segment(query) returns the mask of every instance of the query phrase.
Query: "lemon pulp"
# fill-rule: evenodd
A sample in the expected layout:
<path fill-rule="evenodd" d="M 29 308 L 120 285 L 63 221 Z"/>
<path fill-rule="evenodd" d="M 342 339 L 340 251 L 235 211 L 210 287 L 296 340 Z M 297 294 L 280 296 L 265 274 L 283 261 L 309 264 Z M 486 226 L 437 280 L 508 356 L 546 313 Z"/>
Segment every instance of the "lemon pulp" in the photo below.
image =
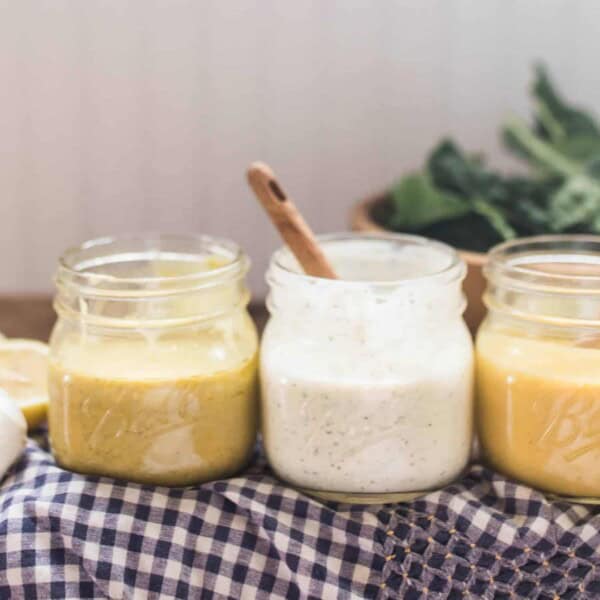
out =
<path fill-rule="evenodd" d="M 29 429 L 33 429 L 45 420 L 47 413 L 48 400 L 47 385 L 47 359 L 48 349 L 46 344 L 34 340 L 14 339 L 5 339 L 0 339 L 0 388 L 19 406 L 25 417 Z"/>

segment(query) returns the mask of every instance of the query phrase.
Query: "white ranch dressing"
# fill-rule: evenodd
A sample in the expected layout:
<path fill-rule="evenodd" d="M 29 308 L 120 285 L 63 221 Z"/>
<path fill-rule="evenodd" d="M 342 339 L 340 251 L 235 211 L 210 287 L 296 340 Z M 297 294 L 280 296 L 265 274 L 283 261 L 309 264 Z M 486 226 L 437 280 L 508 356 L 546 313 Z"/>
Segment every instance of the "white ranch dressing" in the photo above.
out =
<path fill-rule="evenodd" d="M 317 491 L 359 494 L 388 494 L 429 490 L 453 480 L 467 464 L 472 438 L 472 343 L 461 316 L 463 301 L 460 285 L 465 268 L 449 247 L 412 236 L 395 236 L 383 239 L 345 235 L 326 238 L 322 242 L 328 258 L 344 281 L 321 280 L 303 276 L 289 252 L 282 250 L 275 254 L 267 277 L 271 285 L 269 304 L 272 316 L 265 332 L 261 349 L 262 409 L 264 443 L 270 463 L 279 476 L 297 486 Z"/>

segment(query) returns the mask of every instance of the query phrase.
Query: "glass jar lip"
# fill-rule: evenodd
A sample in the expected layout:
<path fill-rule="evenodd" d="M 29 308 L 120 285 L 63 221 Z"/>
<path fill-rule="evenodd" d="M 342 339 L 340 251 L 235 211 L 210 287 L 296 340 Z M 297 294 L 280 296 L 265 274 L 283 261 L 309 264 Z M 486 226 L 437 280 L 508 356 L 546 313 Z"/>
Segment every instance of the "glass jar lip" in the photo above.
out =
<path fill-rule="evenodd" d="M 600 294 L 600 236 L 579 234 L 533 236 L 509 241 L 494 246 L 488 253 L 488 260 L 483 270 L 487 280 L 495 282 L 502 279 L 502 286 L 524 288 L 559 293 L 579 292 L 583 290 Z M 547 265 L 546 271 L 539 265 Z M 566 272 L 570 264 L 572 272 Z M 564 265 L 563 272 L 558 265 Z M 578 266 L 581 272 L 576 272 Z"/>
<path fill-rule="evenodd" d="M 103 286 L 109 286 L 110 295 L 120 291 L 132 293 L 147 286 L 159 286 L 169 282 L 171 293 L 179 293 L 219 283 L 231 279 L 243 277 L 249 269 L 250 261 L 239 245 L 229 239 L 201 234 L 176 234 L 152 232 L 130 233 L 99 237 L 89 240 L 65 250 L 59 258 L 58 270 L 55 279 L 57 285 L 64 283 L 101 292 Z M 182 253 L 174 250 L 169 251 L 160 247 L 168 244 L 189 246 L 188 254 L 209 254 L 211 250 L 220 251 L 220 255 L 228 259 L 226 263 L 207 270 L 180 274 L 133 276 L 123 276 L 89 270 L 95 267 L 119 263 L 119 255 L 116 250 L 120 244 L 131 244 L 135 249 L 130 251 L 129 255 L 158 257 L 162 254 Z M 108 252 L 94 257 L 95 252 L 101 252 L 104 248 Z M 110 247 L 115 248 L 115 253 L 111 254 Z"/>
<path fill-rule="evenodd" d="M 418 282 L 440 280 L 452 281 L 463 278 L 466 272 L 466 266 L 456 250 L 443 242 L 417 235 L 391 232 L 387 233 L 357 232 L 337 232 L 315 236 L 322 245 L 330 243 L 349 241 L 379 241 L 400 242 L 422 248 L 429 247 L 434 249 L 448 257 L 448 263 L 439 269 L 425 274 L 389 280 L 362 280 L 328 279 L 312 276 L 284 264 L 283 260 L 291 254 L 288 246 L 282 246 L 273 253 L 270 263 L 270 270 L 274 269 L 296 281 L 317 282 L 328 285 L 353 288 L 368 287 L 394 287 Z"/>

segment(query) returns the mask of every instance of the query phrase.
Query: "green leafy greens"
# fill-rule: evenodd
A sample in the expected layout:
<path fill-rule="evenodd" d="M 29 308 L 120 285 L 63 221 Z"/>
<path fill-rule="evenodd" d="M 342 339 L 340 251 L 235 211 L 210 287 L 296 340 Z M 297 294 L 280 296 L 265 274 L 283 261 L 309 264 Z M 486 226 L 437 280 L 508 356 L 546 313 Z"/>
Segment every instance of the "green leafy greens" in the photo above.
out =
<path fill-rule="evenodd" d="M 502 137 L 506 147 L 518 157 L 526 161 L 531 169 L 531 177 L 504 175 L 488 167 L 480 157 L 468 155 L 449 139 L 441 141 L 430 155 L 422 171 L 404 176 L 390 191 L 384 205 L 375 209 L 374 218 L 393 230 L 417 232 L 440 239 L 465 249 L 484 251 L 498 242 L 520 236 L 544 233 L 573 232 L 600 233 L 600 126 L 591 115 L 568 104 L 557 92 L 544 68 L 537 66 L 532 91 L 535 107 L 533 125 L 512 117 L 502 127 Z"/>

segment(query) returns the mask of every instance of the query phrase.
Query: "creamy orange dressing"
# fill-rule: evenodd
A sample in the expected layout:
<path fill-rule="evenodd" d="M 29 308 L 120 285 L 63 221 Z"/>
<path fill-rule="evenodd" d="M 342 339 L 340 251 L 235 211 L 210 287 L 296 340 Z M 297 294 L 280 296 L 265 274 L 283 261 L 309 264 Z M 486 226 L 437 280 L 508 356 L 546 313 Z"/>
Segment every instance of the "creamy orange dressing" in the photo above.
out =
<path fill-rule="evenodd" d="M 526 337 L 515 331 L 493 328 L 483 325 L 477 339 L 477 421 L 482 449 L 492 466 L 509 475 L 549 492 L 565 496 L 600 497 L 600 354 L 600 349 L 593 344 L 577 345 L 571 340 Z"/>

